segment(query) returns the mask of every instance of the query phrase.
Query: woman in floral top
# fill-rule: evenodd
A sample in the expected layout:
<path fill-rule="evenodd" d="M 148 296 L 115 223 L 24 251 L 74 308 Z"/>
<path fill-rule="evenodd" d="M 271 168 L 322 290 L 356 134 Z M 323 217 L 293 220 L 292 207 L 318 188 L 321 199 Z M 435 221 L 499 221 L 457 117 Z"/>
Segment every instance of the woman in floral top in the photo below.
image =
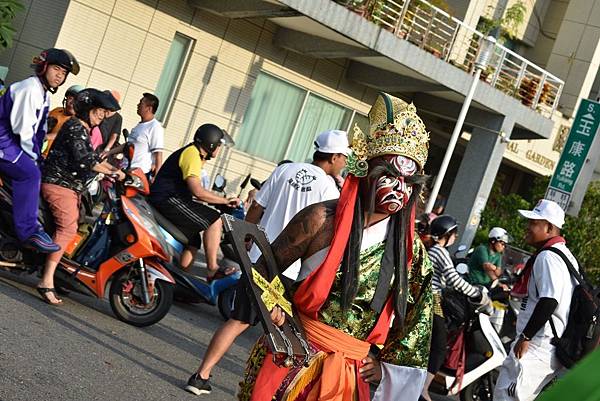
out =
<path fill-rule="evenodd" d="M 108 111 L 115 111 L 119 109 L 119 105 L 110 93 L 89 88 L 80 92 L 75 101 L 75 116 L 64 123 L 43 166 L 41 193 L 48 204 L 55 221 L 56 229 L 53 239 L 60 247 L 59 251 L 49 254 L 46 261 L 42 278 L 37 287 L 38 292 L 44 301 L 53 305 L 60 305 L 63 301 L 57 297 L 54 287 L 54 273 L 66 247 L 76 234 L 78 226 L 80 196 L 85 189 L 88 181 L 97 173 L 113 175 L 120 180 L 125 178 L 125 173 L 105 162 L 101 162 L 92 149 L 89 133 L 92 128 L 100 124 Z"/>

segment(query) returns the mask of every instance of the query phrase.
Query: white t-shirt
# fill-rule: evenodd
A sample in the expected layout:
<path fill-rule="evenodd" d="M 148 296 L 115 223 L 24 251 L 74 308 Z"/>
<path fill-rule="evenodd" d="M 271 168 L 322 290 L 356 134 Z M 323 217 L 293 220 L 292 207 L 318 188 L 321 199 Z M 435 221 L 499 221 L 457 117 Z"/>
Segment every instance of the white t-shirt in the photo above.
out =
<path fill-rule="evenodd" d="M 558 301 L 558 305 L 552 316 L 553 322 L 559 337 L 563 334 L 567 321 L 573 291 L 578 282 L 571 277 L 567 267 L 561 257 L 551 251 L 542 251 L 536 258 L 528 285 L 528 296 L 522 299 L 521 311 L 518 315 L 516 328 L 518 335 L 522 332 L 530 318 L 540 298 L 553 298 Z M 548 342 L 554 337 L 549 321 L 531 340 L 539 345 L 543 342 Z M 575 258 L 563 242 L 552 246 L 563 252 L 579 272 L 579 267 Z"/>
<path fill-rule="evenodd" d="M 255 201 L 265 209 L 260 224 L 265 230 L 268 240 L 273 242 L 297 212 L 308 206 L 323 201 L 339 198 L 340 193 L 332 177 L 326 174 L 322 168 L 308 163 L 287 163 L 276 168 L 256 195 Z M 283 273 L 294 280 L 300 271 L 300 262 L 298 259 Z M 258 247 L 253 246 L 250 252 L 250 259 L 254 262 L 261 256 Z"/>
<path fill-rule="evenodd" d="M 134 145 L 134 155 L 131 164 L 131 168 L 141 168 L 145 174 L 149 173 L 152 167 L 152 153 L 163 150 L 164 146 L 164 130 L 159 121 L 153 119 L 147 122 L 140 122 L 132 129 L 130 134 L 128 137 L 128 142 Z"/>

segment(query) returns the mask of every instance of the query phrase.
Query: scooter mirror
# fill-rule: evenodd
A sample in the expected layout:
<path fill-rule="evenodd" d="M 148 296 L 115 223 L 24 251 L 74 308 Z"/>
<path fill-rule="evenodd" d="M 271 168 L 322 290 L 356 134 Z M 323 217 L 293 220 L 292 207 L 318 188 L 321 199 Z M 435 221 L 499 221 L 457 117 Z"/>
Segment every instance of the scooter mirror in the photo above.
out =
<path fill-rule="evenodd" d="M 457 272 L 462 275 L 467 274 L 469 271 L 468 265 L 464 263 L 459 263 L 456 267 Z"/>
<path fill-rule="evenodd" d="M 133 144 L 127 143 L 126 142 L 124 146 L 123 153 L 124 155 L 127 160 L 127 169 L 129 169 L 131 165 L 131 162 L 133 158 L 135 149 Z"/>
<path fill-rule="evenodd" d="M 251 174 L 248 174 L 240 185 L 241 190 L 242 189 L 246 189 L 245 188 L 250 180 L 251 178 Z"/>
<path fill-rule="evenodd" d="M 223 192 L 226 185 L 226 180 L 222 175 L 218 174 L 215 178 L 215 180 L 212 189 L 215 191 L 219 192 Z"/>
<path fill-rule="evenodd" d="M 250 183 L 255 189 L 260 190 L 262 186 L 262 183 L 258 180 L 254 178 L 251 178 L 250 181 Z"/>

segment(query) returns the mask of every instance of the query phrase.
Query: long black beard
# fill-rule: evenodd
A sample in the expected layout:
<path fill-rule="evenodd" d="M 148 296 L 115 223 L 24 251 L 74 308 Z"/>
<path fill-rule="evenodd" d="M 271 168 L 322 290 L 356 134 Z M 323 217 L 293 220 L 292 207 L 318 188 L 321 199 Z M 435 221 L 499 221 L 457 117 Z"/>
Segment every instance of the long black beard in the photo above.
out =
<path fill-rule="evenodd" d="M 408 202 L 401 211 L 390 216 L 384 252 L 381 261 L 380 273 L 374 296 L 371 303 L 371 308 L 379 314 L 385 305 L 390 289 L 390 283 L 393 277 L 392 289 L 396 324 L 402 325 L 406 316 L 408 292 L 408 273 L 406 243 L 406 233 L 413 227 L 406 227 L 410 222 L 411 211 L 415 206 L 427 177 L 421 174 L 405 177 L 405 182 L 412 185 L 413 190 Z M 386 162 L 371 168 L 366 180 L 360 183 L 368 185 L 368 189 L 363 188 L 363 196 L 358 195 L 355 206 L 352 227 L 340 269 L 342 274 L 342 290 L 341 305 L 344 312 L 350 308 L 357 294 L 360 262 L 360 249 L 364 227 L 364 211 L 370 216 L 374 213 L 376 205 L 376 189 L 375 182 L 383 175 L 400 176 L 400 174 L 392 164 Z M 365 206 L 363 209 L 363 203 L 366 199 Z"/>

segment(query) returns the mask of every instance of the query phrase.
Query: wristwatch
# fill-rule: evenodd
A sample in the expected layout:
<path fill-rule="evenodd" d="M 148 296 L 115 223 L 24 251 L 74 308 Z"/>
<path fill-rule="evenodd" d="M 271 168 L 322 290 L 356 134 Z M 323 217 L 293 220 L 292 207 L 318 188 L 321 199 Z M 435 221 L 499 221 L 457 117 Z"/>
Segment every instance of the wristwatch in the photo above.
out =
<path fill-rule="evenodd" d="M 520 340 L 527 341 L 531 341 L 531 338 L 530 338 L 526 336 L 522 333 L 521 333 L 519 337 Z"/>

